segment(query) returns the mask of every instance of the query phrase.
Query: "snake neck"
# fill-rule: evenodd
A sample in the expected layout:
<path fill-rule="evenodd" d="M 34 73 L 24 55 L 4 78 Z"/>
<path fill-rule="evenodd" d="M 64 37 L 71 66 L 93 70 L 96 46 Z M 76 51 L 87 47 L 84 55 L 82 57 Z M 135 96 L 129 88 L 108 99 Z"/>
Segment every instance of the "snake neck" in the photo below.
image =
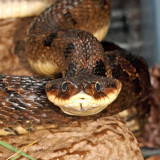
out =
<path fill-rule="evenodd" d="M 97 39 L 101 40 L 107 31 L 108 30 L 110 10 L 110 0 L 103 1 L 89 0 L 71 0 L 67 1 L 58 1 L 34 20 L 28 32 L 28 37 L 26 46 L 27 50 L 29 63 L 31 64 L 32 68 L 42 74 L 51 75 L 61 71 L 64 78 L 56 80 L 46 85 L 46 92 L 49 100 L 62 109 L 65 113 L 82 116 L 95 114 L 101 111 L 116 99 L 121 89 L 121 83 L 117 80 L 113 78 L 109 78 L 112 76 L 110 70 L 109 63 L 104 55 L 104 49 Z M 86 86 L 90 89 L 85 89 L 83 83 L 87 81 L 89 82 Z M 72 80 L 76 78 L 78 82 L 78 85 Z M 80 85 L 84 89 L 83 91 L 79 90 Z M 78 89 L 78 93 L 74 92 Z M 94 37 L 95 34 L 98 38 Z M 65 98 L 61 97 L 65 96 Z"/>
<path fill-rule="evenodd" d="M 49 34 L 44 39 L 43 37 L 40 41 L 32 37 L 29 41 L 28 45 L 30 45 L 33 41 L 33 39 L 35 44 L 41 43 L 40 48 L 43 46 L 46 49 L 41 49 L 45 52 L 43 53 L 37 49 L 36 48 L 37 46 L 35 45 L 31 47 L 29 46 L 28 49 L 29 49 L 28 53 L 33 52 L 35 52 L 33 54 L 29 55 L 29 61 L 32 67 L 33 68 L 37 71 L 43 74 L 49 74 L 53 72 L 56 73 L 62 72 L 63 76 L 67 76 L 68 77 L 76 75 L 80 72 L 84 71 L 89 74 L 93 73 L 91 74 L 102 76 L 110 76 L 111 78 L 111 74 L 108 74 L 110 70 L 109 64 L 108 60 L 104 57 L 104 50 L 102 46 L 96 38 L 91 34 L 87 32 L 79 30 L 60 30 L 62 31 L 57 31 L 57 33 L 53 35 Z M 52 37 L 52 41 L 51 43 L 51 39 Z"/>

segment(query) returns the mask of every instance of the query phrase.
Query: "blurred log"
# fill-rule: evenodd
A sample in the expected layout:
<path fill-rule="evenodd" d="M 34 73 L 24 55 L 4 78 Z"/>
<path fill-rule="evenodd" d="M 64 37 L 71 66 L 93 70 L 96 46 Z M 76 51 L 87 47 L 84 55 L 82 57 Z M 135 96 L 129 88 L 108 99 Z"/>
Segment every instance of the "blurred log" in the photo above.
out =
<path fill-rule="evenodd" d="M 29 155 L 36 159 L 47 160 L 51 159 L 53 160 L 57 160 L 61 159 L 66 160 L 99 160 L 97 159 L 105 160 L 103 159 L 111 160 L 115 159 L 128 160 L 134 159 L 135 160 L 144 160 L 141 153 L 136 139 L 131 132 L 126 126 L 125 122 L 116 116 L 111 116 L 113 117 L 100 118 L 96 120 L 88 120 L 80 122 L 72 122 L 60 127 L 53 129 L 48 129 L 31 133 L 30 134 L 30 139 L 28 143 L 30 143 L 36 140 L 38 142 L 24 150 Z M 27 140 L 26 142 L 27 135 L 23 135 L 21 136 L 9 137 L 1 138 L 1 140 L 6 142 L 10 144 L 19 149 L 27 145 Z M 12 152 L 7 150 L 7 149 L 0 146 L 0 159 L 6 159 L 13 154 Z M 22 160 L 26 159 L 21 157 L 20 159 Z"/>

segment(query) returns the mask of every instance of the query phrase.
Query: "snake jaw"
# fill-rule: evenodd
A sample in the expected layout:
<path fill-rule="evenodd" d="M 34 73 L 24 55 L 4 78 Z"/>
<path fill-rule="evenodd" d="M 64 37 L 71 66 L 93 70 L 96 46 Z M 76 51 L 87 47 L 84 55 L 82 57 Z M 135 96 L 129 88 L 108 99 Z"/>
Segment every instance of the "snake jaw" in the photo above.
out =
<path fill-rule="evenodd" d="M 111 87 L 106 89 L 106 96 L 96 99 L 93 97 L 82 91 L 74 95 L 68 99 L 66 100 L 60 99 L 62 98 L 57 98 L 56 96 L 49 92 L 47 92 L 48 99 L 55 104 L 55 105 L 60 107 L 63 112 L 70 115 L 81 116 L 85 116 L 92 115 L 96 114 L 100 112 L 104 109 L 115 100 L 118 96 L 121 90 L 122 85 L 121 84 L 119 81 L 116 81 L 116 88 Z"/>

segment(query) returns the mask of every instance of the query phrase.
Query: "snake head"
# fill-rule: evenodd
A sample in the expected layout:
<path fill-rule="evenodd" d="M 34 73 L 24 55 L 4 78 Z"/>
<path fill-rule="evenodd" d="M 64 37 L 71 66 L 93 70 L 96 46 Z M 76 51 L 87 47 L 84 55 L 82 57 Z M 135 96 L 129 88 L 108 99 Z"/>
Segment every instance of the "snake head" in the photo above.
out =
<path fill-rule="evenodd" d="M 53 80 L 47 84 L 45 89 L 49 100 L 57 106 L 59 106 L 63 112 L 70 115 L 83 116 L 92 115 L 98 113 L 104 109 L 116 99 L 121 90 L 121 82 L 116 79 L 108 77 L 101 77 L 93 75 L 78 75 L 73 77 L 67 78 L 68 77 Z"/>

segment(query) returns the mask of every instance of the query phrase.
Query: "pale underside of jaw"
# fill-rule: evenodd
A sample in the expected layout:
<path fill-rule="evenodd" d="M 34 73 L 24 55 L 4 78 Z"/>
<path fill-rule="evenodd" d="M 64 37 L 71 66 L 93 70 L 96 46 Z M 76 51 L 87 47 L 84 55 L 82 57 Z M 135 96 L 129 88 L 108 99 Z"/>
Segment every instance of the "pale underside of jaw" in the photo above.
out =
<path fill-rule="evenodd" d="M 107 96 L 100 98 L 97 100 L 87 94 L 83 92 L 80 92 L 73 96 L 67 100 L 65 100 L 59 99 L 52 95 L 48 95 L 48 99 L 56 105 L 60 107 L 63 112 L 70 115 L 81 116 L 93 115 L 100 112 L 104 109 L 116 99 L 119 93 L 120 92 L 115 89 L 116 90 L 112 92 L 107 95 Z"/>

